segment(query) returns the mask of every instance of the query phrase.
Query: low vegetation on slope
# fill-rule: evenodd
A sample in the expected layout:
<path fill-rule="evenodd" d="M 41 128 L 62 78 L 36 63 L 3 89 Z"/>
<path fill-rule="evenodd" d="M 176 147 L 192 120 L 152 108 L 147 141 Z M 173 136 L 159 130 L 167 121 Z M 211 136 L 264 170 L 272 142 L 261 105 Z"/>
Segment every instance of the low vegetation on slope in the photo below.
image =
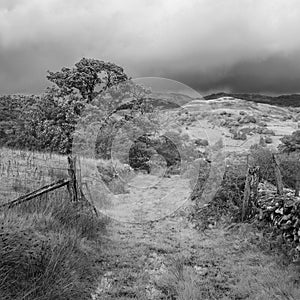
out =
<path fill-rule="evenodd" d="M 256 94 L 238 93 L 228 93 L 220 92 L 222 93 L 218 93 L 205 96 L 204 98 L 208 100 L 215 99 L 222 97 L 231 97 L 259 103 L 263 103 L 272 105 L 283 106 L 287 106 L 300 107 L 300 95 L 298 94 L 274 96 Z"/>

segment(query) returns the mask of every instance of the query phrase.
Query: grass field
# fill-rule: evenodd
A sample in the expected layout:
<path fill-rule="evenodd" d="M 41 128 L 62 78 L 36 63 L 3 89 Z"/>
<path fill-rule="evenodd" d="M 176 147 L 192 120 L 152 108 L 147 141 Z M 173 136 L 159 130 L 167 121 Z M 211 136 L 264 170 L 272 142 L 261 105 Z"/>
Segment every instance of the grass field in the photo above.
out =
<path fill-rule="evenodd" d="M 0 202 L 6 202 L 26 193 L 32 191 L 50 183 L 54 182 L 60 179 L 67 178 L 68 174 L 67 170 L 68 166 L 67 157 L 54 154 L 24 151 L 20 150 L 14 150 L 6 148 L 1 148 L 0 153 L 0 179 L 1 183 L 0 194 Z"/>
<path fill-rule="evenodd" d="M 91 299 L 91 294 L 94 289 L 96 277 L 99 271 L 95 263 L 100 252 L 102 237 L 105 232 L 106 223 L 108 219 L 104 217 L 96 217 L 90 207 L 82 203 L 78 204 L 70 203 L 66 188 L 61 188 L 9 209 L 1 208 L 0 213 L 0 300 L 31 299 L 38 300 L 59 299 L 63 300 L 68 299 Z M 52 154 L 38 153 L 6 149 L 1 149 L 0 156 L 0 180 L 1 184 L 0 193 L 0 203 L 4 203 L 51 182 L 67 177 L 67 157 Z"/>

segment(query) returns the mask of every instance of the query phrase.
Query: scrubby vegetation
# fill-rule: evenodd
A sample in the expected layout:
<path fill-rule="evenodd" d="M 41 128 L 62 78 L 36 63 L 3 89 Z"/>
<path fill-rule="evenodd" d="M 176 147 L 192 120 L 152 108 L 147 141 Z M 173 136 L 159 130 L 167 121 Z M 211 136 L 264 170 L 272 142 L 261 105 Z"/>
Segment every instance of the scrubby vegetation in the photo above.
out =
<path fill-rule="evenodd" d="M 299 262 L 300 245 L 299 241 L 300 237 L 300 231 L 299 198 L 294 196 L 299 196 L 300 166 L 299 153 L 294 146 L 297 142 L 297 133 L 291 134 L 293 135 L 282 138 L 283 145 L 279 146 L 280 153 L 275 153 L 264 144 L 260 143 L 252 146 L 247 160 L 250 166 L 259 166 L 261 180 L 258 191 L 258 200 L 256 209 L 256 213 L 248 222 L 255 224 L 262 232 L 262 234 L 268 236 L 267 242 L 272 245 L 276 244 L 276 248 L 281 250 L 281 254 L 285 253 L 289 262 Z M 214 228 L 217 223 L 222 224 L 229 224 L 241 221 L 241 217 L 247 167 L 244 155 L 244 159 L 239 160 L 235 157 L 236 162 L 231 161 L 228 165 L 225 172 L 221 186 L 216 193 L 214 198 L 208 205 L 197 207 L 190 213 L 190 218 L 197 228 L 203 230 L 210 228 Z M 283 186 L 284 190 L 282 195 L 277 195 L 274 153 L 276 155 L 278 166 L 281 172 Z M 201 189 L 197 188 L 194 198 L 201 197 Z M 279 240 L 280 238 L 282 243 L 274 243 Z M 207 178 L 207 174 L 203 174 L 203 178 Z"/>
<path fill-rule="evenodd" d="M 299 96 L 298 94 L 286 95 L 274 96 L 255 94 L 242 94 L 220 93 L 216 93 L 218 94 L 213 94 L 205 96 L 204 98 L 207 99 L 215 99 L 221 97 L 232 97 L 260 103 L 273 104 L 271 105 L 285 106 L 300 107 Z"/>

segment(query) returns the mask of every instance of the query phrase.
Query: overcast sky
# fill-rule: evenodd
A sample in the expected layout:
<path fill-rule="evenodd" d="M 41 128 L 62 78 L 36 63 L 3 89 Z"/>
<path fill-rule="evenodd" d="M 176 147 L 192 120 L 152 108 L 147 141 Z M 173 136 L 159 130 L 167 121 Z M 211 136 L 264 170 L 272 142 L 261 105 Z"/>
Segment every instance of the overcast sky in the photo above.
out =
<path fill-rule="evenodd" d="M 115 63 L 123 67 L 130 77 L 158 76 L 177 80 L 205 94 L 214 91 L 287 93 L 300 92 L 300 0 L 105 0 L 0 0 L 0 94 L 11 93 L 41 93 L 47 85 L 46 70 L 56 71 L 65 66 L 71 66 L 83 57 L 94 58 Z"/>

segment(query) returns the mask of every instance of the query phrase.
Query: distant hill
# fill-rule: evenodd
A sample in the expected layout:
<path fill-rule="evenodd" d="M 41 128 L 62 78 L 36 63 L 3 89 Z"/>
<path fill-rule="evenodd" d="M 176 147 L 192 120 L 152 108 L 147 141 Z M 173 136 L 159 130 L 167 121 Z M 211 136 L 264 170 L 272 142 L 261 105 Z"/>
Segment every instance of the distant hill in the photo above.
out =
<path fill-rule="evenodd" d="M 156 99 L 157 101 L 161 101 L 167 103 L 169 103 L 171 107 L 172 106 L 174 105 L 176 107 L 181 106 L 193 100 L 193 98 L 187 95 L 179 93 L 165 92 L 166 93 L 156 92 L 152 92 L 151 97 L 154 99 L 152 100 Z"/>
<path fill-rule="evenodd" d="M 281 95 L 279 96 L 271 96 L 258 94 L 236 93 L 227 93 L 221 92 L 219 93 L 211 94 L 204 97 L 204 99 L 208 100 L 215 99 L 222 97 L 232 97 L 255 102 L 259 103 L 263 103 L 272 105 L 288 107 L 286 106 L 299 107 L 300 107 L 300 94 Z"/>
<path fill-rule="evenodd" d="M 193 98 L 187 95 L 182 94 L 178 93 L 169 93 L 153 92 L 150 97 L 152 105 L 155 107 L 159 107 L 163 109 L 175 109 L 180 107 L 188 103 L 193 100 Z"/>

